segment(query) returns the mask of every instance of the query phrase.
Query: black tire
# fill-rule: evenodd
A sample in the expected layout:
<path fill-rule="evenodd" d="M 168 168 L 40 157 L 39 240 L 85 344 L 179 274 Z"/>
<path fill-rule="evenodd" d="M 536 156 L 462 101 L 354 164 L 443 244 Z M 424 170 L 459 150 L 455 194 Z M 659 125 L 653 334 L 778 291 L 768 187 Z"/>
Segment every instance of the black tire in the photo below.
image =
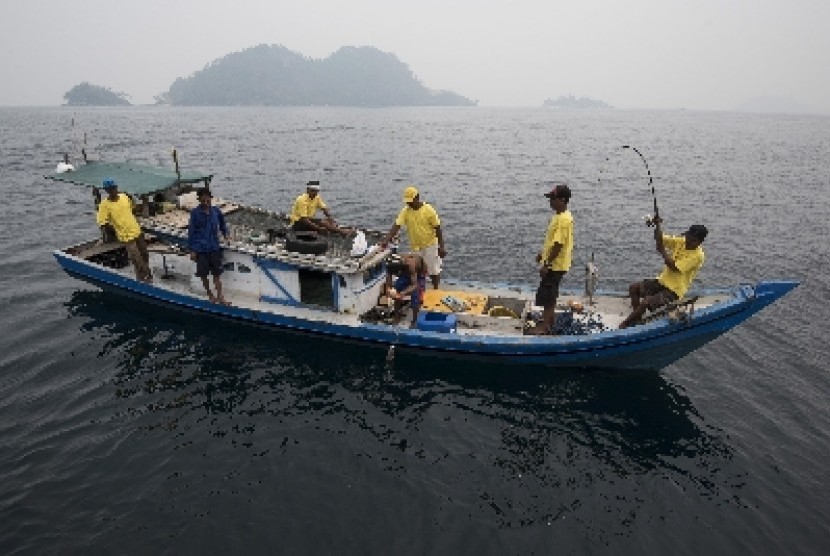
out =
<path fill-rule="evenodd" d="M 305 254 L 319 255 L 325 253 L 328 247 L 326 240 L 319 238 L 316 232 L 303 232 L 291 231 L 286 234 L 285 249 L 289 251 Z"/>

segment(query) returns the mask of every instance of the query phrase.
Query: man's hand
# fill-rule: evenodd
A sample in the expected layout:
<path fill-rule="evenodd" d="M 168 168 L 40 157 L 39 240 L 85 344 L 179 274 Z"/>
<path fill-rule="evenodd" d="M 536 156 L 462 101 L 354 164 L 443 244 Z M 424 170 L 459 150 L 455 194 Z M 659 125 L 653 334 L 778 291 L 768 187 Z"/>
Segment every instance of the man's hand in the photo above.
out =
<path fill-rule="evenodd" d="M 657 250 L 662 252 L 663 246 L 663 234 L 661 226 L 662 220 L 659 216 L 655 216 L 654 221 L 654 238 L 657 246 Z"/>

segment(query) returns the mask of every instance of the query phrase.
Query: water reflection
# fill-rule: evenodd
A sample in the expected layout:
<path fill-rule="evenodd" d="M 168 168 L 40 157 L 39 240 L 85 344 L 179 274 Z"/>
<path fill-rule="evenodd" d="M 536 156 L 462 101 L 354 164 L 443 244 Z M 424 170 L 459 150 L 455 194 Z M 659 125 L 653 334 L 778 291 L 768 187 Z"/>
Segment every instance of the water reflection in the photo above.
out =
<path fill-rule="evenodd" d="M 722 433 L 704 421 L 688 397 L 658 373 L 560 372 L 398 353 L 392 366 L 386 363 L 387 350 L 249 327 L 204 317 L 171 312 L 100 292 L 75 292 L 67 306 L 83 331 L 103 336 L 100 357 L 114 360 L 117 370 L 113 380 L 116 395 L 124 399 L 124 413 L 135 415 L 136 425 L 151 433 L 174 432 L 177 450 L 204 431 L 255 457 L 289 455 L 308 467 L 326 466 L 324 455 L 345 466 L 358 468 L 370 461 L 377 472 L 390 473 L 425 491 L 422 495 L 453 499 L 476 509 L 504 528 L 550 523 L 569 515 L 589 528 L 588 501 L 599 496 L 615 524 L 622 526 L 647 503 L 637 492 L 646 483 L 658 480 L 652 491 L 681 488 L 713 500 L 740 503 L 735 478 L 724 476 L 724 463 L 733 457 Z"/>

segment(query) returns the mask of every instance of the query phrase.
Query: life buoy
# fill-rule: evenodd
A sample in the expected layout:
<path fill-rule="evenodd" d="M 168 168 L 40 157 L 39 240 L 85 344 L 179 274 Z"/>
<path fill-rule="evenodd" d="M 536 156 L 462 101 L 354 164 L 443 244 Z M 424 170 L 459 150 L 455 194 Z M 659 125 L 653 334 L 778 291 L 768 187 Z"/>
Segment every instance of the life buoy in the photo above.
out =
<path fill-rule="evenodd" d="M 316 232 L 301 231 L 303 232 L 291 231 L 286 234 L 285 241 L 285 249 L 289 251 L 307 254 L 319 255 L 325 253 L 328 247 L 326 240 L 319 237 Z"/>

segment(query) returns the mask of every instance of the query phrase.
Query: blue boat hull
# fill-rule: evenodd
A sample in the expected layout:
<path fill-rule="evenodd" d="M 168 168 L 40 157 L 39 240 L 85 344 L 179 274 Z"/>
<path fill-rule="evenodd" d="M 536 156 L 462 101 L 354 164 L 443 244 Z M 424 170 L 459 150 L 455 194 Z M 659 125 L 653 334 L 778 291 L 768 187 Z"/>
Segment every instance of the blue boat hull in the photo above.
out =
<path fill-rule="evenodd" d="M 624 370 L 660 369 L 678 360 L 734 327 L 794 289 L 799 283 L 791 281 L 766 281 L 738 287 L 728 301 L 696 311 L 694 317 L 685 322 L 673 322 L 663 319 L 645 325 L 595 334 L 572 336 L 500 336 L 468 335 L 407 329 L 375 324 L 347 325 L 301 318 L 241 307 L 221 305 L 135 280 L 57 250 L 54 255 L 63 269 L 71 275 L 107 289 L 125 293 L 182 310 L 188 310 L 249 324 L 346 340 L 393 346 L 399 349 L 420 351 L 432 354 L 482 358 L 512 364 L 525 364 L 567 369 L 580 368 Z"/>

